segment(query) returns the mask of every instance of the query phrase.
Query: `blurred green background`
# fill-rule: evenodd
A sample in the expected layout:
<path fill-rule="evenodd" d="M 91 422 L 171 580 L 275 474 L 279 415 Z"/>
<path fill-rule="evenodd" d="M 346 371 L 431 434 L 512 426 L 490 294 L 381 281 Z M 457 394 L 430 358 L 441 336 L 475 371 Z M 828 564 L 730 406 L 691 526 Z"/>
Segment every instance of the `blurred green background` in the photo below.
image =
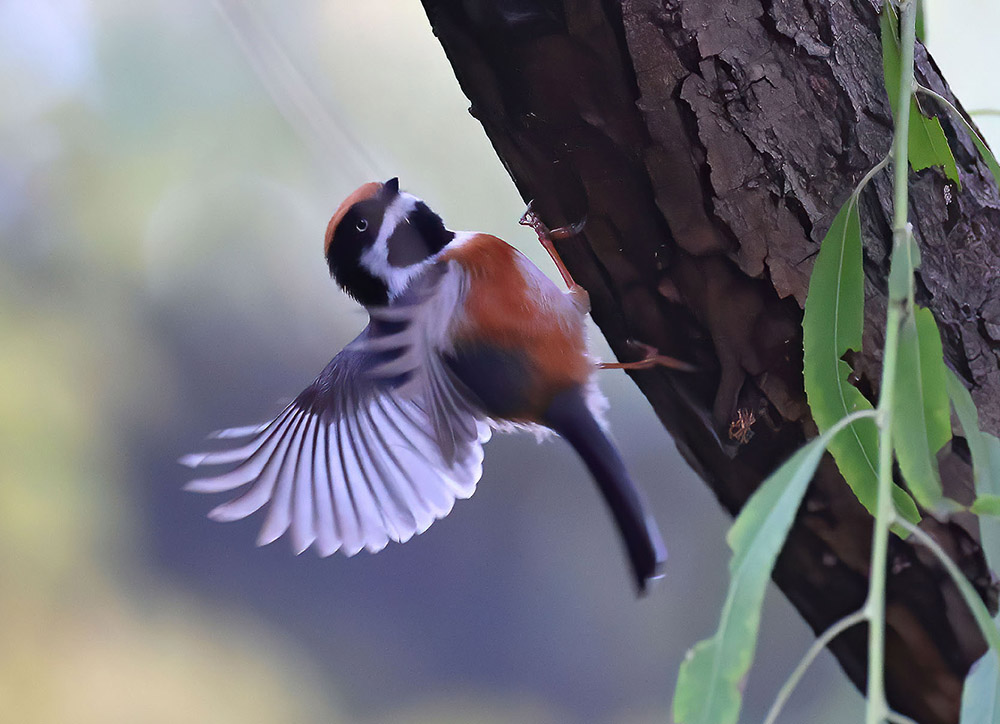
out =
<path fill-rule="evenodd" d="M 193 2 L 98 0 L 1 0 L 0 10 L 0 720 L 15 722 L 617 722 L 668 722 L 674 676 L 686 648 L 713 630 L 725 586 L 727 517 L 679 457 L 642 398 L 621 373 L 606 373 L 601 382 L 612 403 L 610 419 L 634 475 L 647 490 L 671 552 L 665 582 L 645 600 L 635 600 L 616 533 L 580 463 L 562 442 L 507 435 L 490 442 L 480 491 L 424 535 L 371 557 L 292 557 L 284 540 L 261 550 L 253 546 L 259 519 L 219 526 L 204 517 L 213 499 L 180 492 L 187 473 L 174 462 L 213 429 L 264 420 L 301 389 L 365 323 L 365 316 L 329 281 L 320 247 L 326 222 L 341 199 L 361 182 L 395 175 L 457 229 L 483 229 L 509 239 L 552 273 L 533 236 L 515 223 L 524 208 L 468 107 L 416 0 Z M 991 69 L 1000 59 L 988 36 L 1000 23 L 995 0 L 938 1 L 929 8 L 930 47 L 967 107 L 1000 105 Z M 770 592 L 757 662 L 750 676 L 745 722 L 758 720 L 811 636 L 787 602 Z M 793 699 L 785 721 L 850 722 L 859 719 L 860 699 L 826 655 Z M 983 122 L 996 141 L 1000 128 Z"/>

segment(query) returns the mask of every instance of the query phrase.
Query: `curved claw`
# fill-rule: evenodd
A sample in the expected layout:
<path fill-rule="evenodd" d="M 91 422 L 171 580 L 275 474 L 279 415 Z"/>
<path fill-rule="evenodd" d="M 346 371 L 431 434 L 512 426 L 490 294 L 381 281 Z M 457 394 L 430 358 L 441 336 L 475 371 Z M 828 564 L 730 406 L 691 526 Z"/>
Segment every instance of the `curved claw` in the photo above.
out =
<path fill-rule="evenodd" d="M 567 226 L 558 227 L 550 230 L 533 210 L 534 199 L 528 203 L 524 213 L 519 221 L 520 225 L 532 227 L 541 240 L 543 236 L 553 240 L 560 240 L 581 234 L 586 226 L 587 220 L 586 216 L 582 219 Z"/>
<path fill-rule="evenodd" d="M 588 217 L 584 217 L 583 219 L 568 226 L 559 227 L 550 231 L 549 236 L 555 240 L 560 240 L 581 234 L 585 229 Z"/>
<path fill-rule="evenodd" d="M 543 223 L 533 210 L 533 201 L 530 201 L 518 224 L 531 227 L 535 232 L 540 243 L 550 256 L 564 281 L 571 290 L 578 286 L 555 248 L 554 241 L 566 239 L 581 233 L 586 223 L 586 218 L 572 225 L 551 230 Z"/>

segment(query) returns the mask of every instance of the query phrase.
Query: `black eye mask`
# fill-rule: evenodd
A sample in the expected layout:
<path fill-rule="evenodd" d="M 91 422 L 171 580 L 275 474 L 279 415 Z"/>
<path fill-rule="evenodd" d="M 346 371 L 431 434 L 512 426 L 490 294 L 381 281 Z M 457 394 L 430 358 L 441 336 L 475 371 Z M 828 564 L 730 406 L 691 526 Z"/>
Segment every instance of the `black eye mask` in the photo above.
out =
<path fill-rule="evenodd" d="M 383 281 L 370 274 L 360 263 L 361 256 L 375 242 L 386 208 L 382 201 L 374 199 L 358 203 L 347 212 L 338 227 L 327 254 L 330 272 L 342 289 L 365 306 L 379 306 L 388 303 L 388 291 Z"/>

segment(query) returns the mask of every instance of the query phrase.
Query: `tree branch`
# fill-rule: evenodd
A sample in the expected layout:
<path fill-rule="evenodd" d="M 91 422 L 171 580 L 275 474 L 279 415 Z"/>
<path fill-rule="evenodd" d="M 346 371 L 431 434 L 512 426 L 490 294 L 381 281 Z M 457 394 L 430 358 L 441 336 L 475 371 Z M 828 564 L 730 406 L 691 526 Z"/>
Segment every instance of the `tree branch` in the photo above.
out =
<path fill-rule="evenodd" d="M 652 369 L 631 374 L 688 461 L 733 514 L 765 477 L 816 431 L 805 404 L 801 372 L 801 310 L 814 255 L 836 212 L 862 175 L 888 153 L 893 125 L 883 85 L 877 11 L 869 0 L 619 0 L 424 0 L 424 5 L 472 108 L 518 188 L 550 228 L 588 219 L 584 235 L 558 244 L 572 275 L 590 292 L 594 317 L 620 359 L 630 360 L 632 338 L 696 365 L 694 374 Z M 983 270 L 1000 267 L 1000 198 L 963 127 L 942 115 L 962 175 L 962 191 L 933 169 L 911 178 L 912 223 L 923 253 L 916 300 L 932 309 L 943 333 L 947 361 L 971 385 L 984 429 L 1000 433 L 1000 292 Z M 985 647 L 974 620 L 938 561 L 895 537 L 890 542 L 887 592 L 886 689 L 892 708 L 921 722 L 957 722 L 963 676 Z M 773 578 L 818 633 L 863 605 L 867 587 L 872 522 L 827 457 L 816 475 Z M 878 177 L 861 196 L 867 283 L 865 346 L 851 358 L 861 391 L 875 400 L 879 381 L 891 226 L 890 180 Z M 995 606 L 973 518 L 922 524 Z M 959 500 L 972 500 L 967 448 L 958 440 L 941 455 L 946 493 Z M 830 644 L 848 675 L 861 687 L 866 675 L 866 631 L 856 626 Z M 917 47 L 916 72 L 921 83 L 958 105 L 923 47 Z M 727 434 L 742 410 L 754 413 L 753 437 L 745 444 Z"/>

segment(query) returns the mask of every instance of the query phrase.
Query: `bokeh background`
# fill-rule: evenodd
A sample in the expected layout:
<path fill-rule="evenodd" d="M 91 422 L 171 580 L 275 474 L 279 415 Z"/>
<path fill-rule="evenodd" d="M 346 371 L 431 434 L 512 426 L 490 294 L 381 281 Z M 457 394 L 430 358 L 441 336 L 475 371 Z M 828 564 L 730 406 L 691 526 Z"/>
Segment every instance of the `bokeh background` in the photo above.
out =
<path fill-rule="evenodd" d="M 340 200 L 361 182 L 395 175 L 457 229 L 484 229 L 508 239 L 553 273 L 531 233 L 516 225 L 523 206 L 463 98 L 417 0 L 240 1 L 0 0 L 0 720 L 7 722 L 434 722 L 621 723 L 667 722 L 677 665 L 690 645 L 713 631 L 726 583 L 725 514 L 682 461 L 642 398 L 621 372 L 601 378 L 624 457 L 650 497 L 671 552 L 666 579 L 647 599 L 635 600 L 614 528 L 580 463 L 558 439 L 539 445 L 529 434 L 494 438 L 478 493 L 412 543 L 351 559 L 292 556 L 284 540 L 260 550 L 252 545 L 260 519 L 219 526 L 204 517 L 214 500 L 180 491 L 188 473 L 174 462 L 213 429 L 265 420 L 308 382 L 366 320 L 328 279 L 320 248 L 326 221 Z M 937 60 L 968 108 L 1000 106 L 995 74 L 1000 10 L 994 0 L 930 3 L 927 34 Z M 812 635 L 774 590 L 768 596 L 758 659 L 749 679 L 745 722 L 758 721 Z M 852 722 L 860 719 L 861 700 L 826 654 L 793 699 L 784 721 Z M 1000 143 L 998 119 L 984 118 L 981 126 Z M 609 356 L 595 331 L 595 351 Z"/>

